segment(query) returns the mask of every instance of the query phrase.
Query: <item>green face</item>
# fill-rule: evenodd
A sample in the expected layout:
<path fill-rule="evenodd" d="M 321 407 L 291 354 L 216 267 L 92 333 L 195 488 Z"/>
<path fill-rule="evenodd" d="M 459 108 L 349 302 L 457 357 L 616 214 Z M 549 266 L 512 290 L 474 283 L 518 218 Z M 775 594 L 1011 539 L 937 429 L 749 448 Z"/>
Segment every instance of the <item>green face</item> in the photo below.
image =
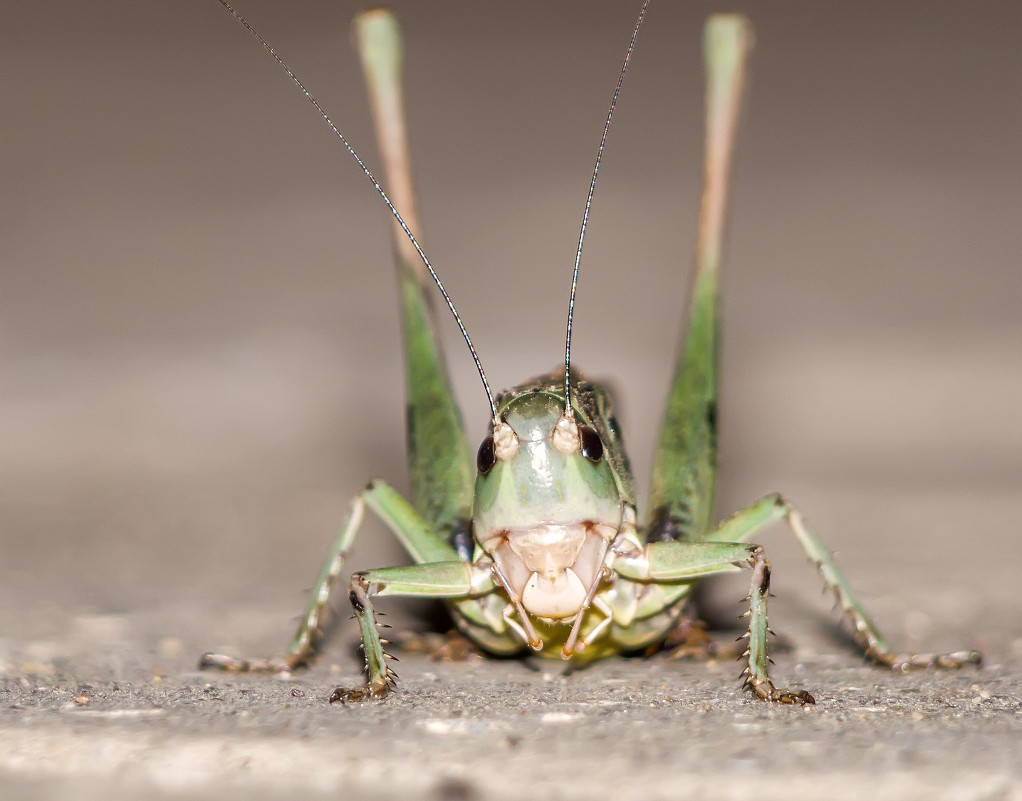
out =
<path fill-rule="evenodd" d="M 507 531 L 523 531 L 542 526 L 566 526 L 578 523 L 592 523 L 619 529 L 623 506 L 611 468 L 595 430 L 579 419 L 580 446 L 571 453 L 565 453 L 554 444 L 552 434 L 563 413 L 563 400 L 555 394 L 543 390 L 520 393 L 504 404 L 502 417 L 518 437 L 518 449 L 510 459 L 493 457 L 492 437 L 480 448 L 479 467 L 475 487 L 473 519 L 477 541 L 489 552 L 492 539 Z"/>

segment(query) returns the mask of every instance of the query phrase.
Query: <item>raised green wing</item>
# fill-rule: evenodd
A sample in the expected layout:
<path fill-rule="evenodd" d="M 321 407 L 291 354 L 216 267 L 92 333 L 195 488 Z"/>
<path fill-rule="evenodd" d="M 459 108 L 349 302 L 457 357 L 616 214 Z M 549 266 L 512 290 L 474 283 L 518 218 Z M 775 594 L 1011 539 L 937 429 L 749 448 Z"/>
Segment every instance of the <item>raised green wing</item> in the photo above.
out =
<path fill-rule="evenodd" d="M 474 474 L 472 458 L 438 338 L 430 294 L 435 288 L 412 243 L 395 219 L 394 236 L 398 269 L 405 362 L 408 456 L 413 506 L 450 542 L 454 540 L 463 556 L 468 548 Z M 387 11 L 378 9 L 357 16 L 354 29 L 360 51 L 390 197 L 416 238 L 422 234 L 415 207 L 405 127 L 400 76 L 402 59 L 400 32 L 396 19 Z"/>
<path fill-rule="evenodd" d="M 716 418 L 718 387 L 718 275 L 727 196 L 727 184 L 744 74 L 744 63 L 752 42 L 751 25 L 740 15 L 715 15 L 708 20 L 704 34 L 704 55 L 707 74 L 707 114 L 704 181 L 695 271 L 686 334 L 683 330 L 682 341 L 655 454 L 651 490 L 652 511 L 646 537 L 651 541 L 680 540 L 703 540 L 711 528 L 716 468 Z"/>

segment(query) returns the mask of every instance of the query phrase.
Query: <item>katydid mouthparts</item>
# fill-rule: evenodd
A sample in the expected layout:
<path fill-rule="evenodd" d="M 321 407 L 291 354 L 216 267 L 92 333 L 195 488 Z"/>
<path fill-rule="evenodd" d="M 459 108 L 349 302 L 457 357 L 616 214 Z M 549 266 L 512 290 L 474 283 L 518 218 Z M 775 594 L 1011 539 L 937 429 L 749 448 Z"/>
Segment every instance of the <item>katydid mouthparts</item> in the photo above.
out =
<path fill-rule="evenodd" d="M 808 690 L 776 688 L 768 673 L 767 610 L 771 572 L 764 549 L 753 541 L 768 524 L 784 521 L 840 605 L 868 659 L 898 671 L 980 664 L 980 653 L 904 654 L 893 651 L 856 598 L 831 555 L 794 506 L 772 494 L 714 525 L 718 379 L 718 284 L 730 167 L 752 30 L 747 18 L 733 14 L 712 15 L 705 25 L 706 117 L 704 182 L 691 294 L 653 464 L 649 516 L 640 519 L 632 474 L 607 389 L 581 375 L 571 362 L 572 321 L 587 223 L 612 117 L 650 0 L 645 2 L 635 24 L 607 115 L 585 206 L 571 282 L 563 367 L 494 396 L 476 351 L 448 292 L 421 247 L 410 173 L 400 78 L 402 59 L 399 29 L 391 13 L 377 9 L 360 14 L 354 23 L 390 195 L 286 63 L 226 0 L 218 0 L 274 58 L 327 123 L 370 182 L 393 217 L 405 358 L 411 500 L 381 481 L 373 481 L 352 500 L 349 516 L 335 537 L 289 649 L 282 658 L 253 660 L 206 653 L 199 665 L 233 671 L 289 671 L 310 662 L 321 644 L 323 617 L 368 508 L 382 519 L 407 550 L 414 564 L 356 572 L 346 590 L 360 629 L 368 677 L 364 686 L 334 689 L 330 702 L 383 699 L 397 683 L 374 608 L 377 597 L 412 596 L 444 600 L 459 631 L 486 652 L 503 655 L 528 652 L 577 662 L 644 649 L 664 641 L 676 626 L 695 585 L 706 576 L 748 569 L 750 576 L 743 685 L 759 699 L 787 704 L 815 704 Z M 434 286 L 440 291 L 471 353 L 489 404 L 490 428 L 473 459 L 441 350 L 429 295 Z"/>

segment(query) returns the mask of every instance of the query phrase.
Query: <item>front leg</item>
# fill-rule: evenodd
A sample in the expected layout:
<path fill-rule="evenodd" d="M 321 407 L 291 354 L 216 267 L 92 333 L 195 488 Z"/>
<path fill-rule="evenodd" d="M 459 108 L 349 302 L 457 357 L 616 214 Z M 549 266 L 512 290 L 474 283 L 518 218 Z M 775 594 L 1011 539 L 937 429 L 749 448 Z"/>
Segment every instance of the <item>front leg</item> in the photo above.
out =
<path fill-rule="evenodd" d="M 749 629 L 743 637 L 749 640 L 748 648 L 742 656 L 748 656 L 748 665 L 742 674 L 745 678 L 744 687 L 750 689 L 760 700 L 789 704 L 815 704 L 815 699 L 809 692 L 780 690 L 775 687 L 768 675 L 767 635 L 769 630 L 767 623 L 767 604 L 770 582 L 770 566 L 761 547 L 756 546 L 752 554 L 752 577 L 749 596 L 750 608 L 746 615 L 750 617 Z"/>
<path fill-rule="evenodd" d="M 364 573 L 352 576 L 349 598 L 360 628 L 368 682 L 362 687 L 349 689 L 338 687 L 330 694 L 329 703 L 337 702 L 381 700 L 396 685 L 397 675 L 387 662 L 397 659 L 386 652 L 383 646 L 386 641 L 381 638 L 376 614 L 370 600 L 370 586 Z"/>
<path fill-rule="evenodd" d="M 752 577 L 749 596 L 750 608 L 746 614 L 750 619 L 749 628 L 743 639 L 749 639 L 748 648 L 742 656 L 748 656 L 748 664 L 742 674 L 745 678 L 744 686 L 762 700 L 788 704 L 816 704 L 813 696 L 805 691 L 778 690 L 773 684 L 768 674 L 767 635 L 767 599 L 769 594 L 770 568 L 762 547 L 743 543 L 737 537 L 735 542 L 715 541 L 701 543 L 681 542 L 651 542 L 640 550 L 619 554 L 613 564 L 613 569 L 621 577 L 641 583 L 672 583 L 689 582 L 703 577 L 751 567 Z M 639 607 L 639 616 L 646 617 L 658 613 L 675 598 L 650 597 L 649 607 Z"/>
<path fill-rule="evenodd" d="M 489 566 L 457 561 L 447 561 L 374 570 L 355 574 L 352 578 L 348 597 L 360 628 L 367 680 L 365 686 L 353 688 L 338 687 L 329 695 L 330 704 L 339 701 L 343 703 L 382 700 L 396 685 L 397 675 L 388 663 L 396 658 L 385 651 L 384 646 L 387 642 L 380 635 L 377 614 L 372 603 L 373 596 L 393 595 L 456 600 L 473 598 L 495 590 Z"/>

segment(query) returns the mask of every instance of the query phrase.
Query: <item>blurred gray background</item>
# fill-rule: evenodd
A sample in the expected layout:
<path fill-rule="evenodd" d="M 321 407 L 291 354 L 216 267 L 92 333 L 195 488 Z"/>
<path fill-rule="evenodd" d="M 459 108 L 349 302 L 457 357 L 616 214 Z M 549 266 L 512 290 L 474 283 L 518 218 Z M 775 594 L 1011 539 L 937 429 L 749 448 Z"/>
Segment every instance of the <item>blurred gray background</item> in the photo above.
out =
<path fill-rule="evenodd" d="M 184 639 L 170 666 L 189 670 L 197 649 L 222 645 L 265 653 L 283 642 L 350 496 L 372 476 L 406 487 L 399 345 L 387 213 L 350 159 L 267 54 L 212 0 L 191 2 L 5 3 L 3 12 L 0 238 L 0 663 L 53 660 L 82 621 L 149 615 L 134 644 L 151 651 L 168 636 Z M 737 3 L 752 16 L 758 37 L 738 149 L 725 275 L 720 515 L 778 489 L 802 506 L 896 642 L 915 648 L 984 647 L 1001 665 L 1022 660 L 1017 539 L 1022 474 L 1019 175 L 1022 168 L 1022 6 L 1011 2 L 954 3 Z M 452 292 L 496 388 L 517 383 L 557 364 L 578 225 L 603 121 L 636 10 L 631 3 L 396 3 L 405 28 L 408 117 L 427 250 Z M 592 214 L 576 316 L 576 364 L 615 383 L 628 444 L 643 488 L 676 343 L 694 239 L 702 131 L 700 25 L 715 3 L 655 3 L 623 92 Z M 378 163 L 360 72 L 346 33 L 357 3 L 238 1 L 240 10 L 293 67 L 371 166 Z M 775 629 L 804 614 L 829 621 L 803 557 L 781 534 L 768 536 L 780 605 Z M 473 442 L 486 428 L 486 404 L 466 351 L 446 318 L 447 350 Z M 352 567 L 372 567 L 402 558 L 389 534 L 367 524 Z"/>

